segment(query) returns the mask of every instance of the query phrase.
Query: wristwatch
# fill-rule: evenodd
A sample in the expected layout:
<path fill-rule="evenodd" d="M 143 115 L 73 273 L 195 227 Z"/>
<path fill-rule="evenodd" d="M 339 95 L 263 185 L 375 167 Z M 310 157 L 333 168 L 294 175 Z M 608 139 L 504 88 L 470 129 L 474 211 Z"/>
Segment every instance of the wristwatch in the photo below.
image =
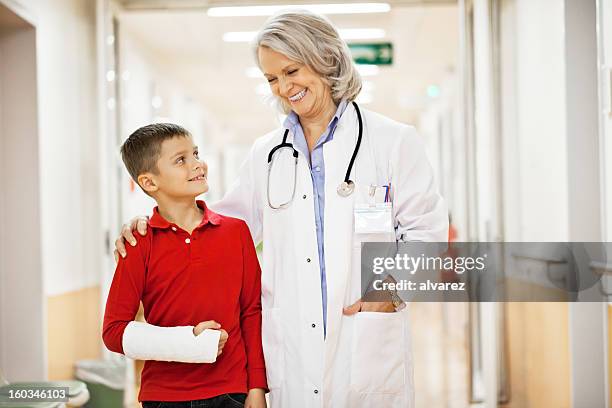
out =
<path fill-rule="evenodd" d="M 400 298 L 396 291 L 390 291 L 391 301 L 394 307 L 396 312 L 398 312 L 402 310 L 406 307 L 406 303 Z"/>

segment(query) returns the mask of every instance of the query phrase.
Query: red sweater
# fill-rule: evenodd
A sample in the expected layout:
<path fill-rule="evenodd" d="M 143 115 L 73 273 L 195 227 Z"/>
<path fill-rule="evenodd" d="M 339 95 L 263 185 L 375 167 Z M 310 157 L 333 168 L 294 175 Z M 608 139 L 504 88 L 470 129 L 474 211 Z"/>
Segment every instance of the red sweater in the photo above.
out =
<path fill-rule="evenodd" d="M 214 364 L 205 364 L 146 361 L 141 377 L 140 401 L 182 401 L 208 398 L 227 393 L 244 393 L 253 388 L 267 388 L 265 368 L 261 342 L 261 272 L 249 230 L 243 221 L 217 214 L 209 210 L 201 200 L 197 205 L 204 210 L 203 222 L 190 234 L 161 217 L 156 207 L 150 220 L 147 234 L 143 237 L 136 233 L 137 244 L 134 248 L 127 244 L 127 257 L 119 260 L 107 300 L 103 329 L 103 341 L 109 350 L 123 354 L 122 339 L 125 328 L 133 320 L 142 300 L 146 322 L 161 327 L 194 326 L 203 321 L 216 320 L 230 335 L 222 353 Z"/>

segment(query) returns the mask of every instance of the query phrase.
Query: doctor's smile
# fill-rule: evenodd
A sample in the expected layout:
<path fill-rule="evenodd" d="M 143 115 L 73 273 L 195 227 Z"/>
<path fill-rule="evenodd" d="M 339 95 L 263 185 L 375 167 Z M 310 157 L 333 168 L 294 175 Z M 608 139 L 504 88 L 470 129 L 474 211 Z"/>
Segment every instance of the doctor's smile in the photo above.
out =
<path fill-rule="evenodd" d="M 304 89 L 288 99 L 292 102 L 296 102 L 302 100 L 305 95 L 306 95 L 307 89 Z"/>

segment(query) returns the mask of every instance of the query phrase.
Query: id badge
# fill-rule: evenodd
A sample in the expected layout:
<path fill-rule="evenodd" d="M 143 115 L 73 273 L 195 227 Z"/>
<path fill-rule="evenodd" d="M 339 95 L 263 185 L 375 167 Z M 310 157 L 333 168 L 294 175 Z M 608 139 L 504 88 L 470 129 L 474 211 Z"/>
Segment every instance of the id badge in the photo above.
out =
<path fill-rule="evenodd" d="M 384 192 L 384 187 L 357 185 L 357 192 L 356 201 L 354 205 L 354 222 L 355 234 L 373 234 L 388 233 L 394 231 L 392 208 L 392 202 L 386 200 L 386 196 Z"/>
<path fill-rule="evenodd" d="M 387 233 L 393 230 L 392 205 L 389 201 L 385 203 L 375 203 L 374 205 L 366 204 L 355 204 L 354 213 L 354 217 L 355 233 L 360 234 Z"/>

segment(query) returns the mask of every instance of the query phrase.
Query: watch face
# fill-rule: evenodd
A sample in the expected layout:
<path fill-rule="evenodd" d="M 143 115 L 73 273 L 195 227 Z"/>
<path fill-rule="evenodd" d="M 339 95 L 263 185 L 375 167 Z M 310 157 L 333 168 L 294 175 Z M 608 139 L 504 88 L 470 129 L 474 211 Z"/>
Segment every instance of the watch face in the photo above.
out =
<path fill-rule="evenodd" d="M 392 303 L 393 305 L 396 309 L 396 311 L 400 311 L 401 310 L 405 307 L 405 303 L 403 301 L 397 294 L 398 293 L 393 293 L 392 296 Z"/>

